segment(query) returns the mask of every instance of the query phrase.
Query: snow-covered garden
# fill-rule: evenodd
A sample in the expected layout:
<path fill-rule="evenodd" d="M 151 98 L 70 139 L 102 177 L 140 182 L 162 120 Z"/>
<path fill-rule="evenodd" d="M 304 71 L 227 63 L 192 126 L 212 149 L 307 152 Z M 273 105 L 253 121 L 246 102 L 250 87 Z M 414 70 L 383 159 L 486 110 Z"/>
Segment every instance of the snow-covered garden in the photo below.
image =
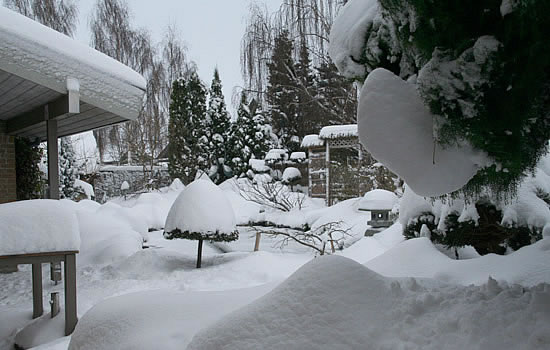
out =
<path fill-rule="evenodd" d="M 502 257 L 492 254 L 480 256 L 470 247 L 461 248 L 461 260 L 456 260 L 451 252 L 423 237 L 405 240 L 400 222 L 370 237 L 364 237 L 370 214 L 359 210 L 361 198 L 353 199 L 326 208 L 322 202 L 306 198 L 302 210 L 283 211 L 267 210 L 241 196 L 233 179 L 219 186 L 219 195 L 225 197 L 231 207 L 213 206 L 206 222 L 190 222 L 193 231 L 216 230 L 216 211 L 225 211 L 238 226 L 239 239 L 232 242 L 204 242 L 202 268 L 196 269 L 197 241 L 164 238 L 163 228 L 172 205 L 185 188 L 177 179 L 170 187 L 126 199 L 119 198 L 103 205 L 87 200 L 76 202 L 61 199 L 60 206 L 67 217 L 75 215 L 80 233 L 80 252 L 77 257 L 78 325 L 71 337 L 63 337 L 63 314 L 51 319 L 49 314 L 32 321 L 30 267 L 21 265 L 19 273 L 0 275 L 2 296 L 0 337 L 4 348 L 9 348 L 15 339 L 23 346 L 41 349 L 126 349 L 154 347 L 204 349 L 279 349 L 362 348 L 365 343 L 374 348 L 460 349 L 469 348 L 497 349 L 508 348 L 546 349 L 550 343 L 548 328 L 550 318 L 550 236 Z M 247 224 L 266 221 L 298 229 L 306 224 L 313 230 L 326 223 L 342 221 L 342 229 L 346 231 L 333 254 L 322 256 L 315 250 L 290 240 L 286 246 L 279 245 L 286 236 L 262 235 L 258 252 L 254 250 L 257 230 Z M 196 180 L 200 184 L 179 199 L 174 208 L 185 206 L 187 211 L 200 212 L 200 191 L 216 186 L 206 180 Z M 48 266 L 43 265 L 45 293 L 62 290 L 49 280 Z M 44 237 L 56 248 L 55 234 L 47 237 L 48 227 L 44 226 Z M 11 245 L 2 232 L 2 248 Z M 2 216 L 3 225 L 15 219 Z M 417 204 L 408 204 L 408 210 L 419 209 Z M 231 226 L 231 218 L 221 220 Z M 255 227 L 261 231 L 275 228 Z M 13 337 L 24 328 L 17 340 Z M 31 216 L 20 219 L 32 221 Z"/>
<path fill-rule="evenodd" d="M 550 49 L 541 43 L 550 37 L 547 0 L 467 0 L 438 2 L 414 0 L 285 0 L 274 14 L 251 3 L 241 46 L 240 62 L 245 83 L 234 96 L 233 115 L 229 111 L 217 65 L 208 88 L 173 25 L 156 44 L 146 29 L 134 27 L 128 2 L 116 0 L 97 0 L 89 18 L 93 49 L 73 41 L 79 7 L 71 0 L 48 2 L 3 0 L 12 11 L 0 7 L 0 36 L 10 40 L 0 50 L 0 114 L 6 114 L 0 125 L 0 349 L 61 350 L 128 349 L 446 349 L 550 349 Z M 92 157 L 76 160 L 74 134 L 94 129 Z M 33 59 L 19 63 L 20 50 Z M 118 84 L 132 91 L 131 99 L 125 96 Z M 117 67 L 91 78 L 95 70 Z M 79 69 L 91 74 L 77 80 Z M 60 64 L 70 58 L 73 66 Z"/>

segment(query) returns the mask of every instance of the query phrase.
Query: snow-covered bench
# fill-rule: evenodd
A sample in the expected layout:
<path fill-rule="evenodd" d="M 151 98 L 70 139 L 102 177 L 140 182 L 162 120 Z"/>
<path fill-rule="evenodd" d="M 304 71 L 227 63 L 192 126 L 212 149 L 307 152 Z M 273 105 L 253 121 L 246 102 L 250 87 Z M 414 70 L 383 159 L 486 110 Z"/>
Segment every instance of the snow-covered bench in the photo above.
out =
<path fill-rule="evenodd" d="M 33 319 L 43 315 L 42 274 L 42 263 L 49 263 L 64 262 L 65 319 L 65 335 L 71 334 L 77 322 L 76 285 L 76 255 L 80 246 L 80 237 L 76 215 L 73 210 L 67 207 L 61 202 L 54 200 L 29 200 L 0 205 L 0 265 L 32 264 L 33 306 Z"/>

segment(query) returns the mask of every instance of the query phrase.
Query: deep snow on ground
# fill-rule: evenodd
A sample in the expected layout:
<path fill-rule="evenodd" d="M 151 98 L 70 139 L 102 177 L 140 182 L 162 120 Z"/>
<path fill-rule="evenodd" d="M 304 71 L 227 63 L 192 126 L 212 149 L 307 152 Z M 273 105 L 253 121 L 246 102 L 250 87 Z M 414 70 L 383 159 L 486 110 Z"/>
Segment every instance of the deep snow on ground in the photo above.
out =
<path fill-rule="evenodd" d="M 81 232 L 81 252 L 78 256 L 77 280 L 79 324 L 72 337 L 71 349 L 114 349 L 185 348 L 196 333 L 195 348 L 209 348 L 210 344 L 234 344 L 233 348 L 276 348 L 290 340 L 307 348 L 353 348 L 365 342 L 375 349 L 409 348 L 413 349 L 494 348 L 507 348 L 503 344 L 520 344 L 527 349 L 550 348 L 550 340 L 541 327 L 549 325 L 550 295 L 546 283 L 550 282 L 550 237 L 507 256 L 486 256 L 457 261 L 442 253 L 425 238 L 404 241 L 399 223 L 371 237 L 362 237 L 371 215 L 358 210 L 360 198 L 345 201 L 328 208 L 308 199 L 304 209 L 285 213 L 269 211 L 260 214 L 261 205 L 244 201 L 229 183 L 220 186 L 231 203 L 239 224 L 263 218 L 294 227 L 306 224 L 314 228 L 327 223 L 341 220 L 350 233 L 338 258 L 319 260 L 294 274 L 302 266 L 315 258 L 312 249 L 293 243 L 281 248 L 279 239 L 262 234 L 259 252 L 253 252 L 256 230 L 240 226 L 239 240 L 229 243 L 205 244 L 203 251 L 203 269 L 195 269 L 197 241 L 163 239 L 161 227 L 172 204 L 183 188 L 176 186 L 138 197 L 121 198 L 101 206 L 91 201 L 73 202 L 61 200 L 66 210 L 76 212 Z M 20 272 L 0 276 L 0 349 L 11 349 L 15 332 L 31 322 L 32 299 L 30 266 L 20 266 Z M 50 330 L 49 337 L 55 340 L 36 349 L 67 349 L 71 338 Z M 49 266 L 43 265 L 44 299 L 53 291 L 59 291 L 62 299 L 63 284 L 55 286 L 49 281 Z M 235 337 L 226 334 L 240 334 L 242 339 L 249 339 L 245 345 L 235 343 Z M 243 320 L 241 325 L 233 323 L 233 319 Z"/>

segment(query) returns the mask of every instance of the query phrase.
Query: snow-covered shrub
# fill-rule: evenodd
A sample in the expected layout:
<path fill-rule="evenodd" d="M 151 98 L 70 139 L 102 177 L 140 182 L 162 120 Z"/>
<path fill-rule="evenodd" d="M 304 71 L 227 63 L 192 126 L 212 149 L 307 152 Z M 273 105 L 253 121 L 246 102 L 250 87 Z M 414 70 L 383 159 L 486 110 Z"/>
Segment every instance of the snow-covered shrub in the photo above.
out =
<path fill-rule="evenodd" d="M 235 241 L 238 237 L 238 232 L 236 229 L 236 219 L 231 204 L 221 189 L 209 180 L 198 179 L 189 184 L 179 195 L 170 209 L 164 227 L 164 237 L 167 239 L 190 239 L 199 241 L 199 247 L 197 261 L 197 267 L 201 267 L 202 245 L 203 240 L 214 241 Z"/>

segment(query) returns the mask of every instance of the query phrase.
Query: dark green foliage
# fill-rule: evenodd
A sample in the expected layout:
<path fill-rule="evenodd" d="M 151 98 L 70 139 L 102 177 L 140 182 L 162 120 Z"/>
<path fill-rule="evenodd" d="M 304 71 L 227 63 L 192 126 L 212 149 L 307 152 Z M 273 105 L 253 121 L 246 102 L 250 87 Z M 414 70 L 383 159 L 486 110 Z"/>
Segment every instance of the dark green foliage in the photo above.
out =
<path fill-rule="evenodd" d="M 464 192 L 471 195 L 488 185 L 496 193 L 514 191 L 521 178 L 534 168 L 535 164 L 547 148 L 547 141 L 550 137 L 550 46 L 547 41 L 550 36 L 550 0 L 513 0 L 514 11 L 502 16 L 500 10 L 502 0 L 379 0 L 386 23 L 384 28 L 371 28 L 367 38 L 377 35 L 383 38 L 377 48 L 382 54 L 367 50 L 363 62 L 369 72 L 376 66 L 385 67 L 405 79 L 418 73 L 417 85 L 424 101 L 434 114 L 442 116 L 445 122 L 439 130 L 439 140 L 443 145 L 467 140 L 476 148 L 488 154 L 499 165 L 483 169 L 466 185 Z M 383 57 L 397 57 L 392 61 L 385 61 Z M 393 31 L 394 35 L 380 35 L 380 31 L 387 34 Z M 367 57 L 378 57 L 378 60 L 367 60 Z"/>
<path fill-rule="evenodd" d="M 492 204 L 485 202 L 477 202 L 476 209 L 479 216 L 477 223 L 472 220 L 459 221 L 459 213 L 455 212 L 451 213 L 444 218 L 444 224 L 445 230 L 441 231 L 437 229 L 434 221 L 434 215 L 428 212 L 421 215 L 406 227 L 404 231 L 404 235 L 407 239 L 419 237 L 420 230 L 423 224 L 427 224 L 431 232 L 431 240 L 435 243 L 444 245 L 448 248 L 460 248 L 468 245 L 474 247 L 479 254 L 483 255 L 492 253 L 497 254 L 504 254 L 507 246 L 515 251 L 542 238 L 540 230 L 523 227 L 506 227 L 501 225 L 502 217 L 502 212 Z"/>
<path fill-rule="evenodd" d="M 435 216 L 430 212 L 424 212 L 411 221 L 404 229 L 403 234 L 406 239 L 410 239 L 419 237 L 422 226 L 425 224 L 432 233 L 436 228 Z"/>
<path fill-rule="evenodd" d="M 209 169 L 210 167 L 209 176 L 217 185 L 234 175 L 230 166 L 229 151 L 230 146 L 229 142 L 231 127 L 230 119 L 226 108 L 221 81 L 216 67 L 210 90 L 210 94 L 208 104 L 208 134 L 207 132 L 208 141 Z"/>
<path fill-rule="evenodd" d="M 206 120 L 206 90 L 195 71 L 187 79 L 181 78 L 173 83 L 170 107 L 169 132 L 169 173 L 172 178 L 179 178 L 185 185 L 194 180 L 197 171 L 206 169 L 208 163 L 207 136 L 204 134 L 208 131 Z"/>
<path fill-rule="evenodd" d="M 75 187 L 75 180 L 78 178 L 75 152 L 70 137 L 65 137 L 60 139 L 59 144 L 59 190 L 60 198 L 76 199 L 80 193 Z"/>
<path fill-rule="evenodd" d="M 29 139 L 20 137 L 15 137 L 15 144 L 16 173 L 17 181 L 17 200 L 24 200 L 41 198 L 39 197 L 45 183 L 42 178 L 43 174 L 40 170 L 39 165 L 44 151 L 39 147 L 38 143 L 32 142 Z"/>
<path fill-rule="evenodd" d="M 251 158 L 258 159 L 263 159 L 271 146 L 271 131 L 263 112 L 258 107 L 254 100 L 249 104 L 244 92 L 241 96 L 241 101 L 237 113 L 237 119 L 231 126 L 230 146 L 231 148 L 231 165 L 234 175 L 240 176 L 248 171 L 249 167 L 249 161 Z"/>
<path fill-rule="evenodd" d="M 271 122 L 275 133 L 279 139 L 280 146 L 293 151 L 299 149 L 299 139 L 298 134 L 302 124 L 298 112 L 298 96 L 296 92 L 295 65 L 292 55 L 293 48 L 293 44 L 287 31 L 282 31 L 276 38 L 274 44 L 271 61 L 268 65 L 269 75 L 269 82 L 267 90 L 267 100 L 270 106 Z"/>
<path fill-rule="evenodd" d="M 228 242 L 233 241 L 238 239 L 238 231 L 236 230 L 230 233 L 222 233 L 218 231 L 214 232 L 192 232 L 186 231 L 182 232 L 180 229 L 176 229 L 170 232 L 164 232 L 164 238 L 169 239 L 180 239 L 201 240 L 205 240 L 219 242 Z"/>

